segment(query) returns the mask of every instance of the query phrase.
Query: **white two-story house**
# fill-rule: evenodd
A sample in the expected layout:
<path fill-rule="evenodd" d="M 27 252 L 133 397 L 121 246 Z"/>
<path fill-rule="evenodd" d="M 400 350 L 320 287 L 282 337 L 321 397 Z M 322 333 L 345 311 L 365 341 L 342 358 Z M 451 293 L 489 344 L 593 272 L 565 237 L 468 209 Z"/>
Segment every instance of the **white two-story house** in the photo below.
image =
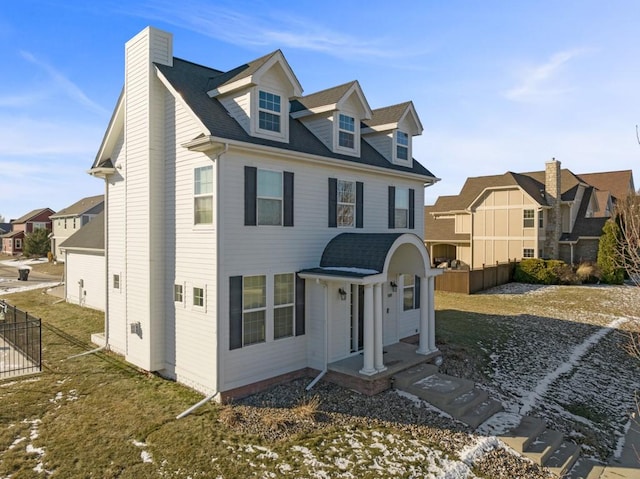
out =
<path fill-rule="evenodd" d="M 139 367 L 172 378 L 205 393 L 225 397 L 240 395 L 285 378 L 321 373 L 332 363 L 354 356 L 362 358 L 358 374 L 369 379 L 386 370 L 382 348 L 419 333 L 416 354 L 435 355 L 433 295 L 435 274 L 423 242 L 424 188 L 438 179 L 412 157 L 412 139 L 423 130 L 412 102 L 372 110 L 357 81 L 306 96 L 281 50 L 228 70 L 218 70 L 173 57 L 172 34 L 148 27 L 125 44 L 125 84 L 90 173 L 106 180 L 106 328 L 101 341 Z"/>

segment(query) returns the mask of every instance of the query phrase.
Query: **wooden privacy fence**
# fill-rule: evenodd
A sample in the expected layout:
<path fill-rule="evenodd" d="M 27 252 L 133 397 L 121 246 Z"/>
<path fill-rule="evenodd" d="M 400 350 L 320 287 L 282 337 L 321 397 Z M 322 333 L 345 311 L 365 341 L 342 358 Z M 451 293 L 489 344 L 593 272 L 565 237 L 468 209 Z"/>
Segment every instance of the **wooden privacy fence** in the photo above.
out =
<path fill-rule="evenodd" d="M 4 377 L 41 371 L 41 320 L 32 316 L 25 312 L 0 300 L 0 378 Z"/>
<path fill-rule="evenodd" d="M 504 263 L 497 263 L 491 266 L 483 265 L 483 267 L 478 269 L 445 269 L 443 274 L 436 277 L 435 284 L 436 291 L 458 292 L 459 293 L 470 294 L 485 290 L 496 286 L 508 283 L 512 281 L 517 262 L 515 260 Z"/>

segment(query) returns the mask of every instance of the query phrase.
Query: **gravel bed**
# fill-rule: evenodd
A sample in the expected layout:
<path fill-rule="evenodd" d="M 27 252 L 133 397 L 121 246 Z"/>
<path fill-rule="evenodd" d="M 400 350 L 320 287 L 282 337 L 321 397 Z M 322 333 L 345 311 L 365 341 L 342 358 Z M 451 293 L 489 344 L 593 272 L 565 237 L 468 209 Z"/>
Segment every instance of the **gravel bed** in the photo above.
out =
<path fill-rule="evenodd" d="M 389 429 L 407 438 L 418 438 L 429 443 L 452 459 L 458 459 L 464 449 L 478 442 L 482 437 L 473 434 L 469 427 L 449 417 L 421 401 L 408 399 L 391 390 L 374 396 L 368 396 L 325 382 L 319 382 L 309 393 L 304 389 L 312 379 L 303 379 L 274 387 L 264 392 L 253 395 L 238 401 L 229 407 L 233 410 L 233 426 L 235 430 L 256 435 L 269 442 L 281 442 L 314 435 L 322 435 L 323 431 L 347 430 Z M 525 478 L 532 479 L 552 477 L 533 463 L 500 446 L 474 460 L 473 471 L 480 477 L 503 479 Z M 300 418 L 296 408 L 314 397 L 320 398 L 314 418 Z"/>

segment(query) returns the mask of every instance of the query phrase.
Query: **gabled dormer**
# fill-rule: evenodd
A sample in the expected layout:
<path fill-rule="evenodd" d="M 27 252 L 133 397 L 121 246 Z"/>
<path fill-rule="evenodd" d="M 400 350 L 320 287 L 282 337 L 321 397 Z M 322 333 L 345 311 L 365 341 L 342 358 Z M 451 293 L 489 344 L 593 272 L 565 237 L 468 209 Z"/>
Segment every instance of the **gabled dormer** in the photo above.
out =
<path fill-rule="evenodd" d="M 361 128 L 361 122 L 371 117 L 371 110 L 358 82 L 355 81 L 299 98 L 292 103 L 291 116 L 300 119 L 312 133 L 316 136 L 333 152 L 360 157 Z"/>
<path fill-rule="evenodd" d="M 388 160 L 392 163 L 408 167 L 412 167 L 412 137 L 422 134 L 423 128 L 412 101 L 373 110 L 371 119 L 364 121 L 362 132 L 363 138 L 367 141 Z"/>
<path fill-rule="evenodd" d="M 207 92 L 210 97 L 218 99 L 227 110 L 251 136 L 285 142 L 289 142 L 289 103 L 292 98 L 302 95 L 302 88 L 281 51 L 277 51 L 241 66 L 212 79 L 212 88 Z"/>

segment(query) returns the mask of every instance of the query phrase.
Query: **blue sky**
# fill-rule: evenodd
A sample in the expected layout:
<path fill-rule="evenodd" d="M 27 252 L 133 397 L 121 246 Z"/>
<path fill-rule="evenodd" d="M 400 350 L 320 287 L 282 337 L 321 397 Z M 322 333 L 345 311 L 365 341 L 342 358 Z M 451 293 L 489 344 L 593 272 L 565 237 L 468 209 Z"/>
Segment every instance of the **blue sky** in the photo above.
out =
<path fill-rule="evenodd" d="M 224 70 L 281 48 L 307 94 L 355 79 L 359 81 L 372 109 L 412 99 L 424 126 L 424 134 L 414 139 L 414 157 L 443 180 L 426 190 L 427 204 L 441 195 L 457 194 L 466 177 L 539 170 L 554 156 L 575 173 L 633 169 L 637 188 L 640 184 L 640 146 L 636 137 L 636 124 L 640 123 L 640 64 L 638 59 L 640 3 L 636 1 L 436 1 L 296 1 L 177 1 L 25 0 L 0 3 L 0 186 L 0 212 L 8 221 L 36 208 L 49 207 L 57 211 L 83 197 L 103 193 L 103 182 L 85 174 L 93 161 L 123 83 L 123 44 L 149 24 L 174 34 L 174 56 Z"/>

